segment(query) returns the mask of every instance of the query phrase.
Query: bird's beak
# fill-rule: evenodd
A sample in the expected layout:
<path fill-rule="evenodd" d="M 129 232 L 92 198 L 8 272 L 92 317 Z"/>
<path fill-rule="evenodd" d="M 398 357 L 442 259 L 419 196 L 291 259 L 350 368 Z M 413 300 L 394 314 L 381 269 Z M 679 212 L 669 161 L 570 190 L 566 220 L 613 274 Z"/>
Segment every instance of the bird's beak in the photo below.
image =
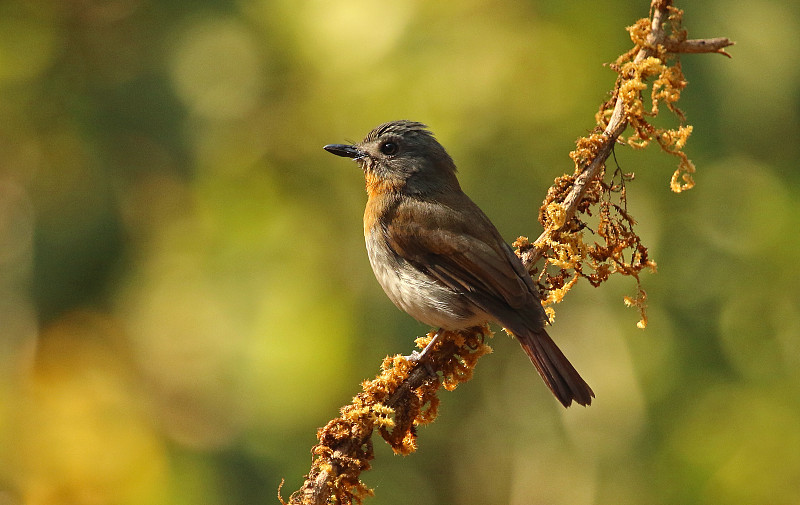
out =
<path fill-rule="evenodd" d="M 324 146 L 324 149 L 329 152 L 338 156 L 351 158 L 356 160 L 364 157 L 365 153 L 352 145 L 334 144 Z"/>

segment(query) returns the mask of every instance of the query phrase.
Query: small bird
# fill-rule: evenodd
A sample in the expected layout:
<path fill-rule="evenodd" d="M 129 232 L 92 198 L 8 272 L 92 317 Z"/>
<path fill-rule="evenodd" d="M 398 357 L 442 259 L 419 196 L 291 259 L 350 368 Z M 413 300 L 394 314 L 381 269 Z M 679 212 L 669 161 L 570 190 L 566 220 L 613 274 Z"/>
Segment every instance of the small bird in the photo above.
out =
<path fill-rule="evenodd" d="M 368 256 L 377 280 L 395 305 L 419 321 L 439 329 L 433 341 L 445 330 L 461 330 L 493 322 L 500 324 L 515 336 L 545 382 L 559 401 L 567 408 L 573 402 L 588 406 L 595 394 L 543 328 L 548 320 L 535 284 L 519 259 L 486 215 L 462 190 L 456 177 L 456 167 L 451 157 L 423 123 L 401 120 L 382 124 L 371 131 L 362 142 L 354 145 L 334 144 L 323 146 L 329 153 L 356 160 L 364 172 L 368 197 L 364 218 L 364 231 Z M 421 362 L 433 342 L 416 359 Z"/>

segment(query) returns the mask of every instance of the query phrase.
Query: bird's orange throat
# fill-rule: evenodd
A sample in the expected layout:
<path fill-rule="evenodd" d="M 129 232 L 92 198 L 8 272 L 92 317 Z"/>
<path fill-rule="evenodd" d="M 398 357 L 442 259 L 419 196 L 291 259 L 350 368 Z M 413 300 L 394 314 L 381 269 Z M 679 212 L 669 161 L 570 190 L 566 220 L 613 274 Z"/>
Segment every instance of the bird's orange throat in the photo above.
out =
<path fill-rule="evenodd" d="M 368 199 L 365 210 L 364 219 L 364 228 L 365 236 L 369 235 L 387 209 L 395 202 L 400 189 L 395 182 L 377 176 L 367 171 L 365 176 Z"/>
<path fill-rule="evenodd" d="M 383 195 L 397 193 L 400 188 L 396 182 L 389 179 L 380 177 L 370 171 L 366 171 L 365 174 L 366 190 L 370 200 L 376 198 L 380 197 Z"/>

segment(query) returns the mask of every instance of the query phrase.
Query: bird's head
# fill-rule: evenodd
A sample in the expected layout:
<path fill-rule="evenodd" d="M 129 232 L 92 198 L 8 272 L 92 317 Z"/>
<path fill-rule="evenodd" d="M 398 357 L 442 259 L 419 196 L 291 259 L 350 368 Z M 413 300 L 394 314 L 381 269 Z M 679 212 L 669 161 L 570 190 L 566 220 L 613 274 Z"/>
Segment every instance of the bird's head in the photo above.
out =
<path fill-rule="evenodd" d="M 404 120 L 383 123 L 371 131 L 362 142 L 350 145 L 340 144 L 325 145 L 325 149 L 335 155 L 351 158 L 358 162 L 364 172 L 368 191 L 371 197 L 384 192 L 425 195 L 446 191 L 459 187 L 455 174 L 456 168 L 450 156 L 423 123 Z"/>

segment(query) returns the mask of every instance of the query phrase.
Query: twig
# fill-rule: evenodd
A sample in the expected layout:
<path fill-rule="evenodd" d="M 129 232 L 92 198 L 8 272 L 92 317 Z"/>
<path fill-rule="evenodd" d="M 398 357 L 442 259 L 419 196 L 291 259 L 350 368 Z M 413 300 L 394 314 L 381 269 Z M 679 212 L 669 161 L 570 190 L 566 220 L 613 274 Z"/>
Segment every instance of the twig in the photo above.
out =
<path fill-rule="evenodd" d="M 665 46 L 668 52 L 675 53 L 716 53 L 721 54 L 729 58 L 732 57 L 723 49 L 734 44 L 734 43 L 727 38 L 721 37 L 719 38 L 685 40 L 681 42 L 673 43 L 667 42 Z"/>

